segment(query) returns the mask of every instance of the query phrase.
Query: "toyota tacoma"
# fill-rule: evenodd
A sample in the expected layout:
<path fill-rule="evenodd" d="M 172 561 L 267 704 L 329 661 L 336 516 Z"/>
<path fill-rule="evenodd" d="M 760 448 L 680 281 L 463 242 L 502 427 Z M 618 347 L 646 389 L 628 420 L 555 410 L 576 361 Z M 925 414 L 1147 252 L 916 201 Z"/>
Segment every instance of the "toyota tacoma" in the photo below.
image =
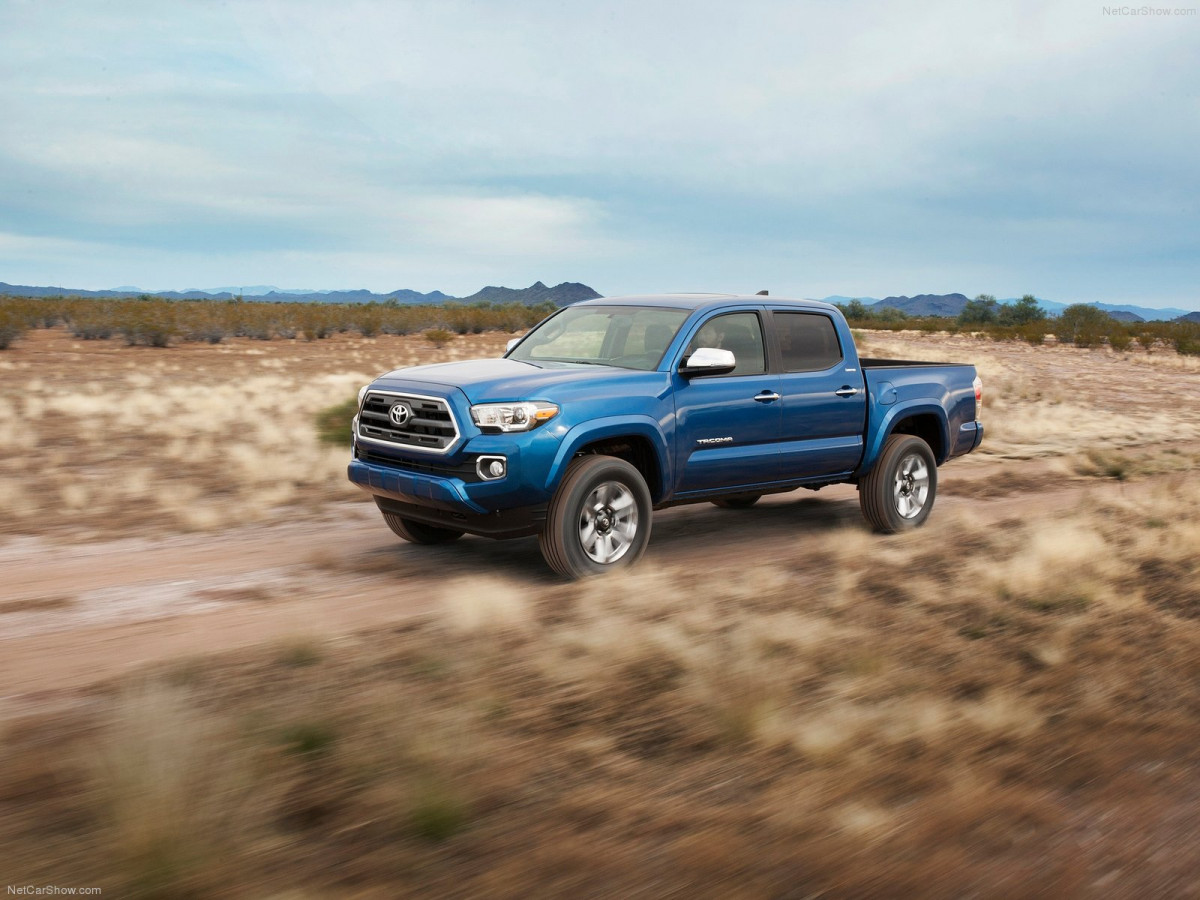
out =
<path fill-rule="evenodd" d="M 503 358 L 427 365 L 390 371 L 360 390 L 348 478 L 373 496 L 387 524 L 397 535 L 416 544 L 443 544 L 467 533 L 501 539 L 536 535 L 548 566 L 569 579 L 598 574 L 636 563 L 648 544 L 654 510 L 707 500 L 726 508 L 748 507 L 765 494 L 844 483 L 856 484 L 864 517 L 878 531 L 892 533 L 920 526 L 935 503 L 939 465 L 980 446 L 982 385 L 972 365 L 860 358 L 847 322 L 836 307 L 821 302 L 732 295 L 670 295 L 595 299 L 562 308 L 511 344 Z"/>

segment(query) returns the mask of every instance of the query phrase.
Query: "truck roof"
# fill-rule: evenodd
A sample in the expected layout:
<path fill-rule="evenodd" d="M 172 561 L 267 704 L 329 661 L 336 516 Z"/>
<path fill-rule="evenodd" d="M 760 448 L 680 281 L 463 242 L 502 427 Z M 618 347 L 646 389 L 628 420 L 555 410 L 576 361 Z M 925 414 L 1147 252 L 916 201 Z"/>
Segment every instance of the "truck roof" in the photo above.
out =
<path fill-rule="evenodd" d="M 828 310 L 835 308 L 830 304 L 815 300 L 754 295 L 705 293 L 676 293 L 656 295 L 638 295 L 596 298 L 572 304 L 571 306 L 608 305 L 653 306 L 695 310 L 741 302 L 760 304 L 779 304 L 807 308 Z"/>

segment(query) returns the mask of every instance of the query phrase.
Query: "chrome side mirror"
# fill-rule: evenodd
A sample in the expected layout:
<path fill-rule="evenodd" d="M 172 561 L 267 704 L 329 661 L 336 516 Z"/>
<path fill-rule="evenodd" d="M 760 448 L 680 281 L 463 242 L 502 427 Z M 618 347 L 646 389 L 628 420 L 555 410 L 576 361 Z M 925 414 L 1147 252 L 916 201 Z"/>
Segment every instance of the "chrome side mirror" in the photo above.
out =
<path fill-rule="evenodd" d="M 684 361 L 679 370 L 680 374 L 685 377 L 726 374 L 733 371 L 736 366 L 736 359 L 732 351 L 715 348 L 702 347 L 697 349 Z"/>
<path fill-rule="evenodd" d="M 524 338 L 518 337 L 509 340 L 506 345 L 506 354 L 512 350 Z"/>

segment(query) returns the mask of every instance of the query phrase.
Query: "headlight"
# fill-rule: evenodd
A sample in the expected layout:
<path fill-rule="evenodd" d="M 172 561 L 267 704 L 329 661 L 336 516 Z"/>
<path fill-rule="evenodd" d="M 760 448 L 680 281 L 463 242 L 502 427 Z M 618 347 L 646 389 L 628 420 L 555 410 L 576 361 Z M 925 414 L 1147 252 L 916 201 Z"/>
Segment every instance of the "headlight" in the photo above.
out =
<path fill-rule="evenodd" d="M 369 389 L 369 385 L 365 385 L 359 389 L 357 397 L 357 404 L 359 408 L 361 408 L 365 395 Z"/>
<path fill-rule="evenodd" d="M 527 431 L 554 417 L 560 411 L 557 405 L 540 402 L 517 402 L 519 403 L 483 404 L 471 406 L 472 419 L 479 428 L 486 432 L 516 432 Z"/>

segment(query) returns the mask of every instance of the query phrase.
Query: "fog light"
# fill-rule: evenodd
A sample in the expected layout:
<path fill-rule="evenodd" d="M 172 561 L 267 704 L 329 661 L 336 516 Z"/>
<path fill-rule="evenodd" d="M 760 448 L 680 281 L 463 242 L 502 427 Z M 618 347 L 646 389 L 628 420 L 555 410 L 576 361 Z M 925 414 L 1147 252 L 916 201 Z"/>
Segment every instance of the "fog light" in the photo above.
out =
<path fill-rule="evenodd" d="M 506 477 L 507 465 L 506 458 L 502 456 L 482 456 L 477 459 L 476 469 L 480 478 L 485 481 L 496 480 Z"/>

